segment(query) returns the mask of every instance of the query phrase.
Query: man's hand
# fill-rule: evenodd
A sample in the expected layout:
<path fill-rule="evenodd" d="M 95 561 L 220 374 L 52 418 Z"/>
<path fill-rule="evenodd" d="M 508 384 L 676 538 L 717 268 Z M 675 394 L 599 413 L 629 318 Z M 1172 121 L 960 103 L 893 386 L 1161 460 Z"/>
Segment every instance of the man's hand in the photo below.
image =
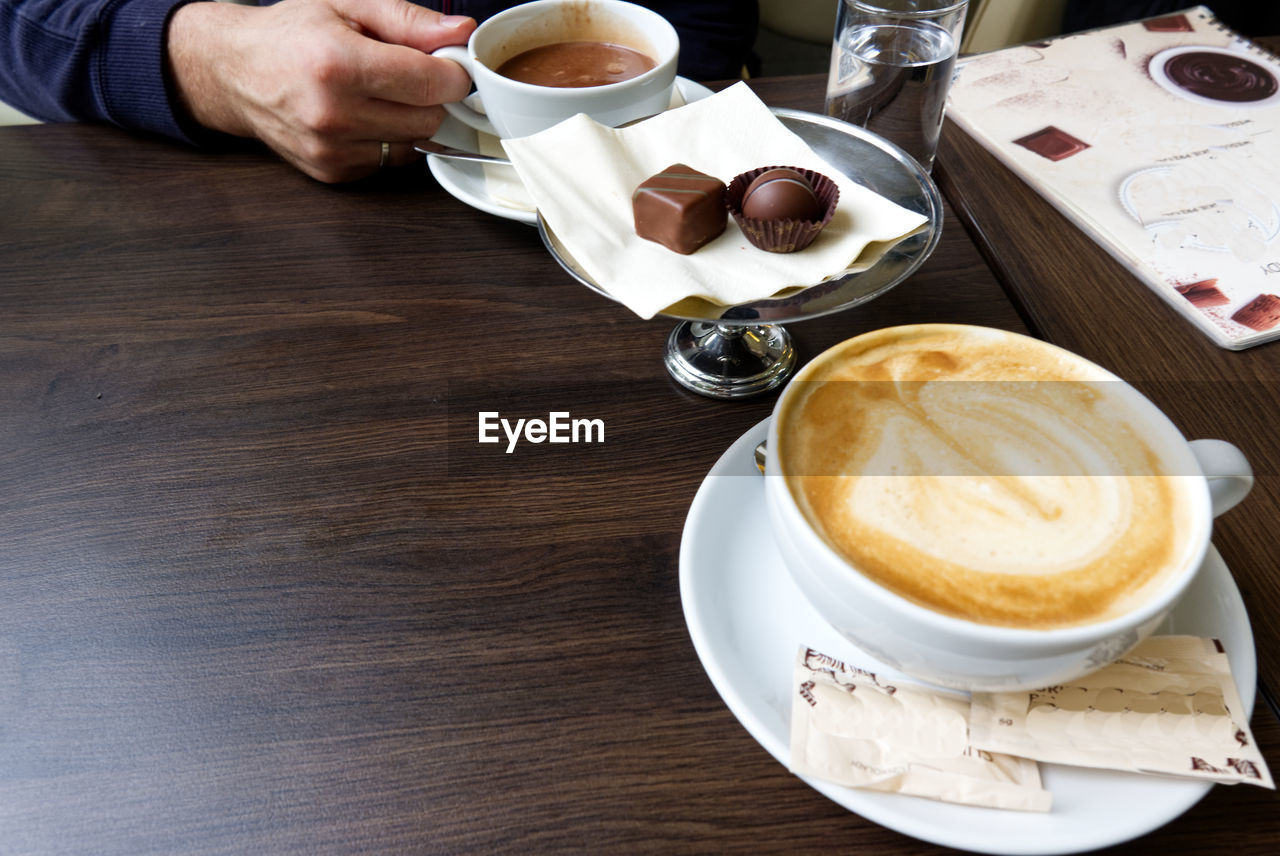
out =
<path fill-rule="evenodd" d="M 470 91 L 470 77 L 457 63 L 429 56 L 429 52 L 448 44 L 465 44 L 476 24 L 470 17 L 445 16 L 402 0 L 287 0 L 271 6 L 255 7 L 213 2 L 192 3 L 178 9 L 171 18 L 168 35 L 168 53 L 176 92 L 189 115 L 205 127 L 239 136 L 258 138 L 304 172 L 324 182 L 349 181 L 377 170 L 383 141 L 392 143 L 389 164 L 407 164 L 418 157 L 411 144 L 434 134 L 446 114 L 439 104 L 460 100 Z"/>

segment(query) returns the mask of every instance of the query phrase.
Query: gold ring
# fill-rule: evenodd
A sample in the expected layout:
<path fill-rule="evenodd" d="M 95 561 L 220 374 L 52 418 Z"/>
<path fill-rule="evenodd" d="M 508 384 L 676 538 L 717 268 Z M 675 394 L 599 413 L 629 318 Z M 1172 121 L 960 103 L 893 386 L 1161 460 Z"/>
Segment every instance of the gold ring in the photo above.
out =
<path fill-rule="evenodd" d="M 383 141 L 380 145 L 380 153 L 378 167 L 380 169 L 386 166 L 389 160 L 391 144 L 389 142 Z"/>

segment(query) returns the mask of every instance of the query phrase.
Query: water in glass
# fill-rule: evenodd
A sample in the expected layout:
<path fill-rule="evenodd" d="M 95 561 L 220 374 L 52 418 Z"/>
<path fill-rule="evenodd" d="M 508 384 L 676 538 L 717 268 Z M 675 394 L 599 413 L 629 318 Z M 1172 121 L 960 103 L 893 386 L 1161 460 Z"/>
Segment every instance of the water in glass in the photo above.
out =
<path fill-rule="evenodd" d="M 946 98 L 956 58 L 956 41 L 948 30 L 926 21 L 903 24 L 870 24 L 844 31 L 835 46 L 827 91 L 826 114 L 866 128 L 898 144 L 927 169 L 931 167 L 941 126 Z"/>

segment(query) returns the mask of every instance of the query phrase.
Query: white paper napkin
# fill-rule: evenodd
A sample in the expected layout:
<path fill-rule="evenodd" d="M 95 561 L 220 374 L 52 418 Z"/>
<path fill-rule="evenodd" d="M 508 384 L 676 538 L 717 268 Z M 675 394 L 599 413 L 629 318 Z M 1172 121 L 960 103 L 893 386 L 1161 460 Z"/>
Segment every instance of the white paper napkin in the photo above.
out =
<path fill-rule="evenodd" d="M 510 208 L 521 211 L 535 212 L 537 207 L 512 166 L 501 164 L 484 164 L 483 171 L 485 176 L 487 193 L 495 201 Z M 506 157 L 500 138 L 484 132 L 476 132 L 477 150 L 483 154 Z M 672 92 L 668 110 L 685 105 L 686 100 L 681 88 L 681 79 L 678 78 Z M 483 106 L 474 94 L 467 99 L 471 107 L 483 114 Z"/>
<path fill-rule="evenodd" d="M 583 270 L 596 283 L 644 319 L 683 299 L 696 296 L 725 307 L 764 298 L 791 287 L 804 287 L 871 266 L 890 247 L 928 222 L 925 216 L 901 207 L 857 184 L 815 154 L 804 141 L 784 126 L 743 82 L 712 96 L 623 129 L 607 128 L 580 114 L 536 135 L 502 142 L 531 198 L 553 232 Z M 759 166 L 782 165 L 814 169 L 838 184 L 841 196 L 835 216 L 815 242 L 800 252 L 785 254 L 768 253 L 751 245 L 730 217 L 725 233 L 688 257 L 636 236 L 630 198 L 635 187 L 649 177 L 676 162 L 729 182 L 735 175 Z"/>
<path fill-rule="evenodd" d="M 493 201 L 519 211 L 535 212 L 536 207 L 516 172 L 512 167 L 504 164 L 484 164 L 483 169 L 486 191 Z M 477 139 L 479 153 L 501 157 L 506 157 L 500 138 L 486 133 L 478 133 Z"/>

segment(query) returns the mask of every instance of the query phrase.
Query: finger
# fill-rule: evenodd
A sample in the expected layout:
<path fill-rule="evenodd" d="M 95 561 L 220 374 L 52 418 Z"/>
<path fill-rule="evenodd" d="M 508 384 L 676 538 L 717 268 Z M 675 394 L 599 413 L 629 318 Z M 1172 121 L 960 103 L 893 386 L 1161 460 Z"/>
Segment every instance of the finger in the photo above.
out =
<path fill-rule="evenodd" d="M 278 153 L 288 162 L 301 171 L 323 183 L 344 183 L 367 177 L 384 168 L 403 166 L 418 160 L 423 156 L 410 145 L 403 143 L 387 143 L 387 153 L 385 160 L 382 153 L 385 140 L 353 140 L 327 148 L 323 153 L 315 152 L 307 154 L 294 150 L 282 150 Z"/>
<path fill-rule="evenodd" d="M 324 135 L 324 139 L 337 147 L 353 141 L 358 142 L 371 138 L 400 143 L 408 143 L 414 140 L 429 138 L 435 134 L 447 115 L 441 106 L 419 107 L 377 99 L 366 99 L 352 106 L 344 118 L 345 130 L 339 134 Z"/>
<path fill-rule="evenodd" d="M 453 61 L 431 56 L 429 51 L 447 44 L 464 44 L 475 26 L 474 19 L 457 16 L 447 16 L 401 0 L 333 0 L 335 10 L 353 25 L 342 40 L 349 63 L 341 75 L 353 88 L 373 97 L 419 106 L 426 106 L 461 100 L 471 91 L 471 79 L 466 70 Z"/>
<path fill-rule="evenodd" d="M 387 102 L 371 104 L 374 117 L 372 125 L 382 134 L 382 138 L 396 142 L 410 143 L 415 140 L 428 139 L 436 134 L 447 115 L 443 108 L 437 106 L 418 108 Z"/>
<path fill-rule="evenodd" d="M 353 157 L 358 159 L 357 168 L 370 164 L 377 169 L 407 165 L 421 158 L 422 154 L 418 152 L 409 144 L 382 140 L 357 143 Z M 372 158 L 368 156 L 372 151 Z"/>
<path fill-rule="evenodd" d="M 364 32 L 381 41 L 406 46 L 428 53 L 446 45 L 463 45 L 477 25 L 475 20 L 466 16 L 446 15 L 403 0 L 334 0 L 334 8 Z"/>
<path fill-rule="evenodd" d="M 453 61 L 424 54 L 410 48 L 369 43 L 369 49 L 360 52 L 359 79 L 358 85 L 367 95 L 386 101 L 421 107 L 436 105 L 462 100 L 471 91 L 472 81 L 466 70 Z"/>
<path fill-rule="evenodd" d="M 422 158 L 423 154 L 414 149 L 412 145 L 404 143 L 392 143 L 390 147 L 388 160 L 386 165 L 395 167 L 404 166 L 416 162 Z"/>
<path fill-rule="evenodd" d="M 274 148 L 286 159 L 308 175 L 328 183 L 344 182 L 368 176 L 383 166 L 401 166 L 418 160 L 421 155 L 412 147 L 412 141 L 430 138 L 437 130 L 445 114 L 442 108 L 413 108 L 384 102 L 364 105 L 354 123 L 360 130 L 349 136 L 342 137 L 307 135 L 293 139 L 292 143 Z M 385 163 L 382 158 L 382 142 L 388 143 L 388 154 Z"/>

